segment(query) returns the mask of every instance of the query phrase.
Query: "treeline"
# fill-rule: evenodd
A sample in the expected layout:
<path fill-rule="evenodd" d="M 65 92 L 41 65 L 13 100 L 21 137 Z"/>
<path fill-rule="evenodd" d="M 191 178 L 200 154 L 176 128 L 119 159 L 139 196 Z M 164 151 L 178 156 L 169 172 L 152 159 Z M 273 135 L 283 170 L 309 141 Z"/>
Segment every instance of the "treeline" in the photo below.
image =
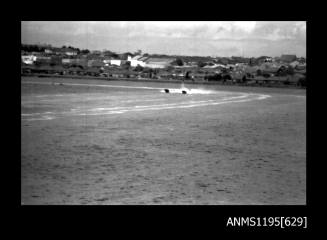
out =
<path fill-rule="evenodd" d="M 44 50 L 49 48 L 49 46 L 35 45 L 33 45 L 21 44 L 21 50 L 28 52 L 44 52 Z"/>
<path fill-rule="evenodd" d="M 64 49 L 70 49 L 75 51 L 79 54 L 88 54 L 91 52 L 87 49 L 82 49 L 76 48 L 72 46 L 68 46 L 64 45 L 60 48 L 56 47 L 52 47 L 51 45 L 46 45 L 28 44 L 21 44 L 21 50 L 27 52 L 43 52 L 47 49 L 54 51 L 58 51 L 60 49 L 66 50 Z"/>

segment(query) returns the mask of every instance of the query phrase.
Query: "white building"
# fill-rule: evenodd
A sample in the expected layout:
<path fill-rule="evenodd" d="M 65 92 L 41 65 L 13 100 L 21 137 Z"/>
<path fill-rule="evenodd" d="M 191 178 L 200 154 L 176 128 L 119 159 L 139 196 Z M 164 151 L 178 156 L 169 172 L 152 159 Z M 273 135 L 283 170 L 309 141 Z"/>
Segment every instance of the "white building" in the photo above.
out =
<path fill-rule="evenodd" d="M 112 59 L 111 61 L 110 59 L 110 64 L 113 65 L 120 66 L 122 64 L 122 60 L 118 59 Z"/>
<path fill-rule="evenodd" d="M 105 66 L 109 66 L 111 63 L 111 59 L 104 59 L 103 62 L 105 65 Z"/>
<path fill-rule="evenodd" d="M 24 62 L 26 64 L 33 64 L 36 60 L 36 56 L 32 55 L 24 55 L 26 56 L 21 56 L 22 60 L 22 62 Z"/>
<path fill-rule="evenodd" d="M 48 54 L 52 54 L 54 52 L 50 49 L 45 49 L 44 52 Z"/>
<path fill-rule="evenodd" d="M 165 68 L 171 65 L 171 63 L 176 59 L 170 58 L 148 58 L 145 62 L 145 67 L 154 68 Z"/>
<path fill-rule="evenodd" d="M 64 53 L 68 56 L 76 56 L 77 55 L 77 51 L 70 51 L 68 50 Z"/>
<path fill-rule="evenodd" d="M 132 67 L 135 67 L 139 65 L 143 67 L 145 67 L 146 63 L 145 62 L 148 58 L 149 57 L 145 57 L 138 55 L 132 58 L 129 55 L 128 61 L 130 61 Z"/>
<path fill-rule="evenodd" d="M 73 62 L 73 59 L 63 58 L 62 60 L 62 64 L 69 64 Z"/>

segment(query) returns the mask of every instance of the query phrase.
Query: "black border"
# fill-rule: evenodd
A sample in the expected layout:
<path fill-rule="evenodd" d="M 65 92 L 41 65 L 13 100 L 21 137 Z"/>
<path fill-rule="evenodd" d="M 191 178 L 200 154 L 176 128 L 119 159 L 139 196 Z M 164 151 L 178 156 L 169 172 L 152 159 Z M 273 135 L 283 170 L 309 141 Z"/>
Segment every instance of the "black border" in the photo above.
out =
<path fill-rule="evenodd" d="M 8 111 L 10 115 L 8 129 L 10 145 L 9 149 L 10 159 L 14 160 L 14 170 L 11 174 L 15 173 L 15 184 L 10 190 L 14 193 L 9 195 L 14 197 L 14 216 L 18 216 L 24 224 L 30 225 L 44 223 L 40 226 L 51 224 L 64 224 L 71 225 L 107 227 L 111 223 L 123 227 L 130 224 L 145 230 L 160 228 L 167 224 L 180 230 L 185 229 L 181 226 L 187 226 L 186 231 L 190 232 L 205 229 L 211 232 L 217 230 L 250 232 L 255 231 L 310 231 L 317 228 L 318 221 L 315 215 L 314 207 L 316 203 L 313 196 L 315 186 L 314 181 L 314 162 L 321 159 L 316 151 L 317 145 L 312 143 L 314 138 L 312 131 L 315 121 L 311 115 L 314 103 L 314 96 L 317 96 L 316 88 L 309 79 L 307 91 L 307 204 L 303 206 L 281 205 L 274 206 L 270 205 L 260 206 L 134 206 L 20 206 L 20 178 L 16 174 L 20 176 L 20 135 L 20 64 L 6 72 L 6 79 L 13 81 L 8 84 L 8 90 L 6 97 L 11 100 Z M 112 9 L 113 4 L 108 4 L 107 9 L 88 11 L 93 13 L 79 14 L 80 8 L 64 7 L 66 13 L 60 15 L 57 8 L 49 14 L 42 6 L 43 11 L 38 9 L 36 14 L 28 8 L 21 8 L 19 17 L 13 23 L 8 32 L 11 34 L 11 43 L 16 43 L 12 48 L 16 50 L 17 56 L 12 49 L 6 49 L 11 63 L 21 63 L 16 59 L 20 58 L 20 20 L 42 20 L 46 19 L 57 20 L 72 20 L 73 16 L 77 20 L 206 20 L 290 20 L 298 20 L 307 21 L 307 53 L 309 78 L 314 78 L 313 65 L 319 61 L 314 56 L 313 46 L 315 42 L 312 36 L 316 22 L 309 15 L 304 5 L 302 9 L 286 8 L 284 3 L 276 3 L 277 7 L 268 17 L 266 8 L 261 11 L 256 8 L 251 10 L 242 9 L 242 3 L 238 12 L 230 14 L 231 4 L 216 4 L 211 8 L 211 3 L 205 3 L 205 9 L 198 8 L 196 4 L 192 3 L 190 8 L 186 7 L 175 9 L 173 3 L 167 3 L 156 13 L 160 7 L 154 1 L 143 9 L 134 8 L 133 4 L 127 3 L 129 7 L 127 11 L 120 5 L 121 10 L 116 12 Z M 226 228 L 227 217 L 250 216 L 308 216 L 308 229 L 282 229 L 253 227 L 245 228 Z M 227 9 L 223 14 L 216 9 Z M 253 4 L 266 5 L 262 2 Z M 82 13 L 89 9 L 83 8 Z M 296 16 L 290 13 L 296 11 Z M 218 232 L 212 236 L 217 237 Z"/>

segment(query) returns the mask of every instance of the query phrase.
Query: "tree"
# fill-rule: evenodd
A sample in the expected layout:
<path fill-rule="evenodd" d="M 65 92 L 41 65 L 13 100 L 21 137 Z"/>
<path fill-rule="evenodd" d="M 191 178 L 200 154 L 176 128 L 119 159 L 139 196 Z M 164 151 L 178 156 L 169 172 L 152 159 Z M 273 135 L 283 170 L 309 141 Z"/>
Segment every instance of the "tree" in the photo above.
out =
<path fill-rule="evenodd" d="M 292 66 L 288 66 L 287 70 L 286 68 L 286 73 L 290 75 L 294 75 L 294 68 Z"/>
<path fill-rule="evenodd" d="M 190 72 L 188 70 L 185 75 L 185 79 L 190 79 L 190 75 L 189 77 Z"/>
<path fill-rule="evenodd" d="M 299 86 L 306 87 L 306 77 L 304 76 L 300 78 L 299 77 L 298 84 L 301 85 Z"/>
<path fill-rule="evenodd" d="M 135 68 L 134 70 L 138 72 L 143 71 L 144 68 L 138 64 Z"/>
<path fill-rule="evenodd" d="M 177 58 L 174 62 L 175 64 L 179 66 L 183 66 L 184 64 L 182 60 L 183 59 Z"/>
<path fill-rule="evenodd" d="M 85 49 L 80 51 L 82 52 L 80 53 L 85 54 L 89 54 L 91 52 L 87 49 Z"/>
<path fill-rule="evenodd" d="M 142 50 L 138 49 L 140 50 L 138 50 L 133 54 L 136 55 L 142 55 Z"/>
<path fill-rule="evenodd" d="M 228 74 L 227 74 L 223 76 L 223 78 L 225 81 L 228 80 L 232 80 L 232 77 Z"/>
<path fill-rule="evenodd" d="M 205 79 L 208 80 L 219 81 L 223 78 L 221 74 L 216 73 L 213 75 L 207 75 L 206 73 Z"/>
<path fill-rule="evenodd" d="M 126 62 L 122 65 L 123 69 L 124 69 L 128 70 L 130 67 L 130 62 L 128 61 Z"/>
<path fill-rule="evenodd" d="M 201 61 L 198 62 L 198 67 L 202 68 L 202 67 L 206 66 L 206 63 L 205 63 Z"/>
<path fill-rule="evenodd" d="M 287 74 L 287 70 L 285 66 L 281 66 L 278 70 L 277 72 L 277 76 L 286 76 Z"/>

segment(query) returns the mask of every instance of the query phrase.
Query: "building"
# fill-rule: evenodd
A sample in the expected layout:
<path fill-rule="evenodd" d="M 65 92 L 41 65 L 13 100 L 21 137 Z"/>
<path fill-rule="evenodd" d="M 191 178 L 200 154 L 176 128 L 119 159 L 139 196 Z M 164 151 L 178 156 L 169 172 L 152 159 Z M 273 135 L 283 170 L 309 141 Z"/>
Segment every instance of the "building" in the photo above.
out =
<path fill-rule="evenodd" d="M 22 62 L 26 64 L 30 64 L 28 65 L 34 64 L 34 63 L 36 60 L 36 56 L 34 55 L 23 55 L 25 56 L 21 56 Z"/>
<path fill-rule="evenodd" d="M 132 58 L 132 57 L 127 58 L 129 59 L 127 60 L 130 61 L 132 67 L 135 67 L 139 65 L 143 67 L 145 67 L 146 63 L 145 62 L 148 58 L 149 57 L 145 57 L 138 55 Z"/>
<path fill-rule="evenodd" d="M 59 56 L 51 56 L 51 63 L 57 65 L 61 65 L 62 63 L 62 58 Z"/>
<path fill-rule="evenodd" d="M 69 49 L 65 51 L 65 54 L 68 56 L 76 56 L 77 55 L 77 51 L 71 50 Z"/>
<path fill-rule="evenodd" d="M 51 57 L 49 56 L 44 56 L 38 55 L 40 56 L 36 56 L 36 58 L 35 63 L 40 64 L 50 64 L 51 62 Z"/>
<path fill-rule="evenodd" d="M 171 63 L 176 59 L 170 58 L 153 58 L 149 57 L 145 62 L 145 67 L 154 68 L 165 68 L 171 65 Z"/>
<path fill-rule="evenodd" d="M 62 60 L 62 64 L 72 64 L 74 59 L 67 58 L 63 58 Z"/>
<path fill-rule="evenodd" d="M 259 65 L 263 64 L 267 62 L 272 62 L 272 58 L 268 56 L 261 56 L 257 58 L 254 58 L 256 59 L 251 58 L 251 63 L 256 64 L 254 65 Z"/>
<path fill-rule="evenodd" d="M 87 66 L 90 67 L 99 68 L 104 66 L 105 64 L 103 61 L 99 60 L 88 60 L 87 62 Z"/>
<path fill-rule="evenodd" d="M 126 60 L 131 57 L 131 55 L 127 53 L 121 53 L 123 54 L 118 54 L 118 58 L 122 60 Z"/>
<path fill-rule="evenodd" d="M 296 60 L 303 64 L 304 63 L 306 63 L 306 59 L 304 57 L 300 57 Z"/>
<path fill-rule="evenodd" d="M 63 58 L 61 61 L 63 65 L 74 65 L 72 64 L 76 65 L 83 66 L 83 67 L 88 65 L 88 63 L 87 59 L 81 58 Z"/>
<path fill-rule="evenodd" d="M 101 54 L 101 51 L 97 50 L 95 50 L 91 52 L 92 54 L 99 55 Z"/>
<path fill-rule="evenodd" d="M 52 53 L 59 55 L 75 56 L 79 53 L 75 50 L 68 48 L 56 48 L 52 50 Z"/>
<path fill-rule="evenodd" d="M 103 58 L 103 62 L 105 66 L 109 66 L 111 63 L 111 59 L 109 58 L 105 58 L 104 60 Z"/>
<path fill-rule="evenodd" d="M 297 59 L 296 55 L 282 55 L 281 58 L 282 63 L 283 62 L 290 63 L 296 60 Z"/>
<path fill-rule="evenodd" d="M 120 66 L 122 64 L 122 60 L 118 59 L 111 59 L 110 62 L 111 65 Z"/>
<path fill-rule="evenodd" d="M 50 49 L 46 49 L 43 51 L 47 54 L 52 54 L 54 52 Z"/>

